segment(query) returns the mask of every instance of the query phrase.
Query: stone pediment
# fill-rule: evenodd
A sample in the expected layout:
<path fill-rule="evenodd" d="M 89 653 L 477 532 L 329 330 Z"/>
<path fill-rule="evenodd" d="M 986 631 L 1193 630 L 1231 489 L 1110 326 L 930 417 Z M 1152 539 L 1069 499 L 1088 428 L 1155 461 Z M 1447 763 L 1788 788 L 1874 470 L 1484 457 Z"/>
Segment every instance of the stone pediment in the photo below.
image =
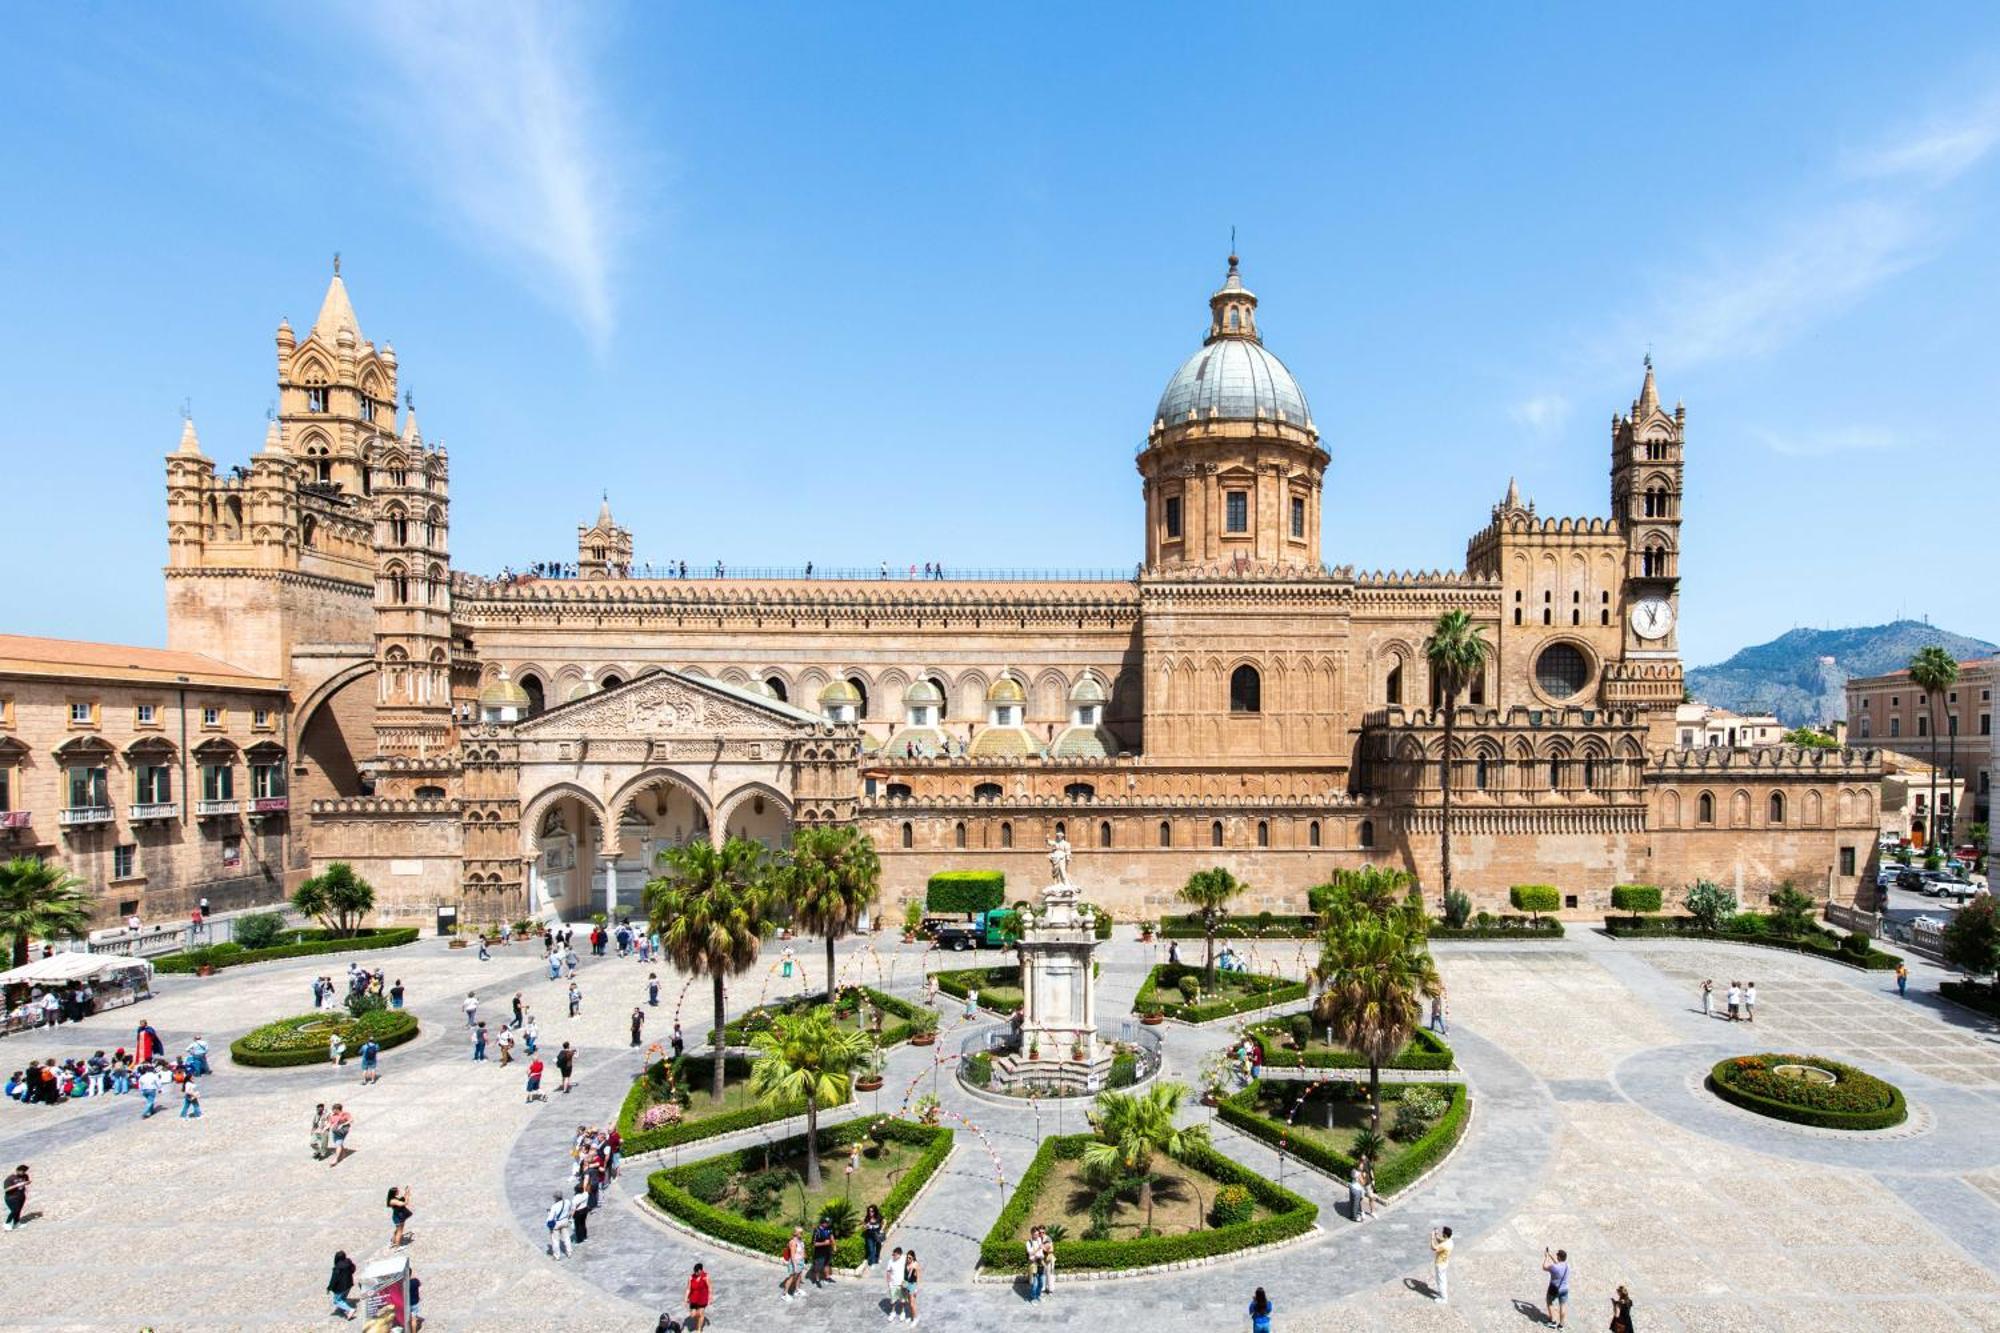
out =
<path fill-rule="evenodd" d="M 515 727 L 515 734 L 523 740 L 569 737 L 769 737 L 807 734 L 827 724 L 816 715 L 708 678 L 666 670 L 647 673 L 628 683 L 557 706 Z"/>

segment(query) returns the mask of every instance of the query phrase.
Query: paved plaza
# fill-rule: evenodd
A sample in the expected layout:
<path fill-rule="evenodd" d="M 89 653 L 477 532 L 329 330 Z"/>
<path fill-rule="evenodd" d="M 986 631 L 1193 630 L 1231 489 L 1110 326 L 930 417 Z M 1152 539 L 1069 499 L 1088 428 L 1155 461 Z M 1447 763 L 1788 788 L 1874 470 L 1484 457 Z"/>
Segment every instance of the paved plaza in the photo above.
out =
<path fill-rule="evenodd" d="M 1222 1150 L 1320 1204 L 1322 1229 L 1299 1244 L 1173 1274 L 1091 1281 L 1061 1275 L 1052 1299 L 1030 1308 L 1015 1287 L 970 1281 L 976 1248 L 1042 1135 L 1079 1129 L 1076 1106 L 1004 1107 L 966 1095 L 945 1070 L 934 1082 L 959 1131 L 959 1148 L 889 1241 L 918 1249 L 928 1269 L 922 1322 L 941 1328 L 1088 1327 L 1116 1317 L 1155 1329 L 1241 1328 L 1252 1288 L 1269 1289 L 1280 1329 L 1492 1329 L 1537 1323 L 1542 1246 L 1568 1248 L 1575 1264 L 1573 1327 L 1603 1328 L 1614 1286 L 1629 1285 L 1650 1330 L 2000 1329 L 2000 1031 L 1930 994 L 1941 973 L 1919 964 L 1906 1000 L 1887 977 L 1776 951 L 1668 942 L 1615 942 L 1581 929 L 1557 945 L 1440 945 L 1436 951 L 1452 997 L 1452 1041 L 1475 1101 L 1471 1131 L 1444 1167 L 1362 1227 L 1344 1218 L 1344 1188 L 1215 1123 Z M 699 1259 L 715 1277 L 714 1328 L 860 1329 L 881 1318 L 879 1281 L 842 1281 L 789 1305 L 776 1299 L 777 1267 L 694 1239 L 641 1210 L 647 1160 L 632 1160 L 571 1260 L 543 1257 L 541 1209 L 569 1172 L 568 1140 L 578 1124 L 609 1122 L 641 1064 L 626 1029 L 649 968 L 632 960 L 584 959 L 582 1016 L 572 1020 L 532 946 L 496 951 L 491 962 L 427 941 L 363 958 L 403 981 L 425 1029 L 417 1043 L 384 1054 L 382 1082 L 363 1088 L 358 1069 L 244 1070 L 221 1058 L 200 1120 L 140 1119 L 136 1096 L 41 1108 L 0 1104 L 0 1164 L 33 1163 L 32 1222 L 0 1239 L 0 1325 L 11 1328 L 136 1329 L 315 1328 L 329 1321 L 322 1290 L 336 1248 L 363 1260 L 386 1251 L 388 1187 L 414 1189 L 412 1264 L 424 1281 L 424 1312 L 435 1329 L 650 1329 Z M 309 979 L 346 968 L 337 957 L 260 965 L 205 979 L 161 977 L 155 1000 L 71 1027 L 5 1039 L 6 1065 L 126 1044 L 143 1014 L 175 1051 L 199 1031 L 218 1052 L 249 1027 L 310 1008 Z M 1850 1137 L 1779 1125 L 1724 1106 L 1699 1088 L 1700 1073 L 1730 1051 L 1805 1050 L 1857 1062 L 1905 1087 L 1915 1114 L 1900 1129 Z M 471 1063 L 461 1005 L 468 988 L 499 1018 L 518 989 L 539 1017 L 546 1053 L 567 1039 L 581 1049 L 577 1092 L 525 1105 L 517 1066 Z M 885 1111 L 933 1085 L 932 1060 L 955 1053 L 966 1027 L 948 1000 L 937 1047 L 894 1050 L 885 1089 L 828 1118 Z M 881 938 L 842 945 L 843 977 L 919 998 L 925 950 Z M 1124 932 L 1103 950 L 1102 1014 L 1121 1013 L 1160 950 Z M 307 1133 L 314 1102 L 341 1100 L 355 1113 L 354 1156 L 335 1170 L 311 1158 Z M 667 1037 L 678 1001 L 690 1037 L 707 1028 L 708 988 L 659 968 L 666 986 L 647 1039 Z M 1760 999 L 1755 1027 L 1700 1015 L 1701 978 L 1756 980 Z M 1166 1076 L 1186 1080 L 1231 1031 L 1167 1025 Z M 1449 1307 L 1426 1299 L 1428 1228 L 1450 1223 L 1460 1237 Z M 731 986 L 732 1013 L 777 995 L 775 951 Z M 1259 945 L 1251 965 L 1295 971 L 1304 956 L 1295 944 Z M 753 1143 L 787 1125 L 683 1147 L 679 1161 Z"/>

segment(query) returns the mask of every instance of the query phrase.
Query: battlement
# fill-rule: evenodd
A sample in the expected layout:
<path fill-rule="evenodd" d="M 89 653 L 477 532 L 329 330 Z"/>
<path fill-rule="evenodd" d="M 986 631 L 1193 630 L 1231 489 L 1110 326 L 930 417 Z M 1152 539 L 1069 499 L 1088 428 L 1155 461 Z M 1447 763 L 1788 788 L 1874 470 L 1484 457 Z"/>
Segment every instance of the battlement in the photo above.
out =
<path fill-rule="evenodd" d="M 1818 776 L 1878 780 L 1883 771 L 1882 751 L 1872 747 L 1844 747 L 1837 750 L 1783 744 L 1748 748 L 1713 746 L 1676 747 L 1660 751 L 1655 761 L 1662 776 L 1677 777 L 1686 774 L 1736 772 L 1771 774 L 1808 773 Z"/>

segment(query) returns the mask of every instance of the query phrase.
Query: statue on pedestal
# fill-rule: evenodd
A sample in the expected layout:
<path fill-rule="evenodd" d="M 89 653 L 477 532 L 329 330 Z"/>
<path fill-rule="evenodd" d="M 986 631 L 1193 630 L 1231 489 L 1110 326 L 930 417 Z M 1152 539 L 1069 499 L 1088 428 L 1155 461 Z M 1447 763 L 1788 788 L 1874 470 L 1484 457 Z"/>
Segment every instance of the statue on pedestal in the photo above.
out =
<path fill-rule="evenodd" d="M 1072 848 L 1065 835 L 1059 832 L 1055 837 L 1048 840 L 1050 865 L 1052 878 L 1050 883 L 1065 885 L 1070 883 L 1068 871 L 1072 855 Z"/>

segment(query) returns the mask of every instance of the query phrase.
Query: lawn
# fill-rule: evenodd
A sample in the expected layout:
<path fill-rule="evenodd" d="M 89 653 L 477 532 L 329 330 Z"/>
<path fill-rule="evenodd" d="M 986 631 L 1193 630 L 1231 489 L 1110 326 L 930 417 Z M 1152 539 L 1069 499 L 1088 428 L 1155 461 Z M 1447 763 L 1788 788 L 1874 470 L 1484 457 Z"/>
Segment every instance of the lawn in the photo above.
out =
<path fill-rule="evenodd" d="M 923 1156 L 924 1145 L 894 1141 L 862 1141 L 858 1167 L 849 1175 L 850 1147 L 833 1147 L 821 1155 L 822 1185 L 817 1190 L 805 1188 L 806 1159 L 802 1137 L 785 1141 L 778 1150 L 752 1149 L 741 1155 L 748 1160 L 732 1168 L 718 1166 L 689 1175 L 684 1182 L 695 1196 L 747 1220 L 812 1228 L 826 1202 L 842 1199 L 852 1203 L 857 1220 L 869 1204 L 881 1205 L 895 1185 Z"/>
<path fill-rule="evenodd" d="M 707 1057 L 688 1056 L 678 1061 L 655 1061 L 636 1081 L 620 1113 L 619 1124 L 628 1155 L 672 1146 L 803 1113 L 803 1103 L 766 1104 L 749 1092 L 750 1060 L 733 1056 L 726 1060 L 724 1095 L 719 1101 L 712 1096 L 712 1061 Z M 678 1113 L 654 1109 L 678 1105 Z"/>
<path fill-rule="evenodd" d="M 1267 1081 L 1255 1085 L 1247 1110 L 1283 1124 L 1290 1116 L 1289 1135 L 1290 1141 L 1309 1140 L 1344 1158 L 1352 1158 L 1354 1134 L 1368 1126 L 1371 1111 L 1365 1096 L 1355 1097 L 1352 1090 L 1359 1089 L 1365 1094 L 1365 1084 L 1332 1083 L 1314 1087 L 1301 1104 L 1298 1099 L 1306 1084 Z M 1384 1102 L 1383 1127 L 1388 1128 L 1394 1116 L 1394 1105 Z M 1402 1146 L 1392 1143 L 1391 1155 Z"/>
<path fill-rule="evenodd" d="M 1023 1008 L 1024 1000 L 1020 966 L 1012 965 L 936 972 L 933 977 L 940 991 L 963 1001 L 971 990 L 977 989 L 979 1007 L 1002 1016 L 1010 1016 Z"/>
<path fill-rule="evenodd" d="M 1265 1051 L 1265 1064 L 1270 1067 L 1342 1068 L 1367 1069 L 1367 1060 L 1347 1047 L 1326 1041 L 1326 1027 L 1299 1014 L 1253 1023 L 1246 1030 L 1260 1041 Z M 1420 1028 L 1405 1047 L 1386 1063 L 1384 1068 L 1435 1070 L 1451 1069 L 1454 1057 L 1449 1047 L 1433 1033 Z M 1310 1027 L 1310 1037 L 1302 1050 L 1291 1039 L 1301 1019 Z"/>
<path fill-rule="evenodd" d="M 886 1048 L 907 1040 L 914 1030 L 912 1025 L 928 1012 L 911 1003 L 871 988 L 857 988 L 840 991 L 835 1007 L 836 1026 L 846 1030 L 873 1033 L 879 1030 L 881 1045 Z M 728 1022 L 723 1030 L 726 1044 L 733 1047 L 751 1046 L 754 1035 L 770 1027 L 772 1016 L 825 1006 L 824 994 L 817 992 L 759 1006 Z"/>
<path fill-rule="evenodd" d="M 1151 1229 L 1167 1237 L 1214 1228 L 1207 1211 L 1224 1183 L 1184 1162 L 1156 1156 Z M 1062 1224 L 1070 1237 L 1081 1238 L 1091 1225 L 1091 1204 L 1104 1192 L 1088 1179 L 1081 1159 L 1056 1160 L 1030 1213 L 1015 1230 L 1014 1239 L 1024 1242 L 1030 1225 Z M 1148 1224 L 1147 1214 L 1139 1205 L 1137 1187 L 1119 1192 L 1107 1220 L 1107 1234 L 1097 1238 L 1112 1240 L 1139 1238 Z M 1253 1218 L 1270 1216 L 1272 1210 L 1252 1200 Z"/>

